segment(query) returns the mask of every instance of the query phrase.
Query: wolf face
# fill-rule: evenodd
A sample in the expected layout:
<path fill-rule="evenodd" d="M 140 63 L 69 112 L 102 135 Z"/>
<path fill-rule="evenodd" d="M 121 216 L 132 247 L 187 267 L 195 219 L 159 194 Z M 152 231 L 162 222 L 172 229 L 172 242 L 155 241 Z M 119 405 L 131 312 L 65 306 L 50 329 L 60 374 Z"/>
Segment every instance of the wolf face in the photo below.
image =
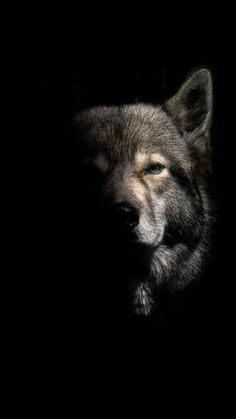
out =
<path fill-rule="evenodd" d="M 145 269 L 141 270 L 140 275 L 133 290 L 133 306 L 136 313 L 148 315 L 155 305 L 155 296 L 157 289 L 166 288 L 171 292 L 176 289 L 183 288 L 201 272 L 209 246 L 208 241 L 210 229 L 210 207 L 207 191 L 208 178 L 211 173 L 211 159 L 209 133 L 211 120 L 212 96 L 211 77 L 209 71 L 204 69 L 195 73 L 184 84 L 174 97 L 162 106 L 153 106 L 143 104 L 92 108 L 76 114 L 73 121 L 76 140 L 80 151 L 80 169 L 83 175 L 85 200 L 89 208 L 93 208 L 93 219 L 95 224 L 101 226 L 102 234 L 111 247 L 115 244 L 123 249 L 126 256 L 132 254 L 145 261 Z M 133 270 L 137 273 L 137 267 L 133 266 Z"/>

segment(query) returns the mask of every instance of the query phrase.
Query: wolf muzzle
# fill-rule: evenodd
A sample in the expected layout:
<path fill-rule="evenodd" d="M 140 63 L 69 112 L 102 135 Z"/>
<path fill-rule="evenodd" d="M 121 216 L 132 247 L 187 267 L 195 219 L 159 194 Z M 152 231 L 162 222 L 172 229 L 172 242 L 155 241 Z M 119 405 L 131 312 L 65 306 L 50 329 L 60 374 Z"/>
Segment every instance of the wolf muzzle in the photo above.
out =
<path fill-rule="evenodd" d="M 127 232 L 132 232 L 137 225 L 139 224 L 139 213 L 137 209 L 126 202 L 124 202 L 117 204 L 114 208 L 114 219 L 116 223 L 116 225 Z"/>

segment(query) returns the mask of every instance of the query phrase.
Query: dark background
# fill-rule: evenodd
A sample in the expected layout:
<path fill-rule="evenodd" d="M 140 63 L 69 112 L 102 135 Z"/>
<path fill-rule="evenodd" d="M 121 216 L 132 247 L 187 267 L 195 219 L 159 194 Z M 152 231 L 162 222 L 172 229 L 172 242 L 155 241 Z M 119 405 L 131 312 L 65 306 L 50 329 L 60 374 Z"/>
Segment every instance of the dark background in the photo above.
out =
<path fill-rule="evenodd" d="M 47 376 L 59 378 L 63 372 L 82 370 L 85 363 L 87 370 L 86 377 L 92 377 L 95 370 L 98 375 L 106 373 L 111 381 L 119 374 L 124 381 L 132 374 L 138 360 L 144 356 L 147 370 L 158 369 L 162 378 L 171 371 L 176 371 L 175 380 L 183 373 L 191 380 L 195 377 L 200 377 L 202 387 L 207 386 L 204 377 L 209 378 L 211 383 L 231 368 L 234 327 L 234 259 L 235 243 L 233 202 L 235 190 L 234 88 L 235 82 L 234 45 L 230 35 L 220 39 L 211 34 L 198 41 L 197 46 L 172 40 L 170 49 L 163 33 L 163 38 L 158 37 L 158 45 L 147 43 L 134 39 L 123 44 L 108 44 L 109 36 L 82 47 L 82 38 L 78 40 L 27 38 L 27 42 L 18 39 L 8 40 L 2 45 L 0 77 L 4 120 L 4 143 L 10 146 L 6 156 L 8 167 L 6 178 L 13 176 L 13 192 L 17 188 L 13 211 L 16 235 L 13 244 L 16 251 L 15 266 L 18 272 L 18 280 L 12 282 L 13 294 L 20 296 L 20 307 L 15 321 L 17 346 L 23 348 L 24 356 L 31 366 L 30 377 L 44 380 Z M 67 167 L 65 163 L 68 121 L 76 108 L 96 104 L 112 104 L 140 102 L 159 103 L 174 94 L 191 70 L 205 66 L 213 73 L 214 107 L 212 133 L 213 165 L 214 173 L 213 182 L 214 196 L 217 213 L 211 262 L 205 280 L 194 298 L 194 309 L 183 313 L 188 317 L 183 320 L 184 325 L 175 324 L 158 334 L 154 328 L 147 325 L 145 335 L 125 339 L 121 344 L 113 324 L 105 335 L 92 325 L 86 316 L 77 318 L 76 309 L 70 306 L 76 303 L 76 286 L 70 287 L 69 283 L 58 267 L 66 245 L 58 233 L 65 222 L 63 215 L 69 216 L 69 211 L 63 199 Z"/>

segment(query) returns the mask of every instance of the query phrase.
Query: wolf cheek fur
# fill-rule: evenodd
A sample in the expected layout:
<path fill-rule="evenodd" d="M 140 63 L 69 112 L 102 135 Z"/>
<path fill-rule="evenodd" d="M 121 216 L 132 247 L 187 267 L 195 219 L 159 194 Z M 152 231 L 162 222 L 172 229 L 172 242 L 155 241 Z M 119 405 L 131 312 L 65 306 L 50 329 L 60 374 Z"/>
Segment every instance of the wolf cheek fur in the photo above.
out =
<path fill-rule="evenodd" d="M 209 134 L 212 114 L 212 87 L 211 76 L 208 70 L 203 69 L 196 72 L 187 80 L 176 94 L 162 106 L 152 106 L 143 104 L 92 108 L 78 113 L 74 116 L 74 126 L 77 140 L 83 151 L 84 166 L 89 174 L 95 170 L 97 176 L 90 179 L 92 193 L 101 218 L 95 222 L 104 225 L 104 236 L 108 230 L 107 240 L 116 240 L 121 247 L 126 249 L 125 259 L 137 252 L 137 260 L 145 260 L 139 272 L 135 264 L 129 267 L 138 277 L 132 297 L 134 312 L 148 316 L 155 307 L 158 290 L 164 289 L 170 293 L 183 289 L 201 274 L 209 253 L 209 240 L 211 229 L 211 207 L 208 195 L 208 185 L 211 172 L 211 151 Z M 129 259 L 135 261 L 135 256 Z"/>

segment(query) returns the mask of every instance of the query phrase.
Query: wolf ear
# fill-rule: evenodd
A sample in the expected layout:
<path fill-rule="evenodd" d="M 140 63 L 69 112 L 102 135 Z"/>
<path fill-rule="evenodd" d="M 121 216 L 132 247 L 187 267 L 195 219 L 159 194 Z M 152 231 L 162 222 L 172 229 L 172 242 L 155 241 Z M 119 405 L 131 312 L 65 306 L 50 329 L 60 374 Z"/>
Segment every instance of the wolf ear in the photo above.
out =
<path fill-rule="evenodd" d="M 182 86 L 177 93 L 164 104 L 164 107 L 170 115 L 178 127 L 182 134 L 184 134 L 192 140 L 200 135 L 208 135 L 210 127 L 212 114 L 212 80 L 210 72 L 206 69 L 201 69 L 193 74 Z"/>

